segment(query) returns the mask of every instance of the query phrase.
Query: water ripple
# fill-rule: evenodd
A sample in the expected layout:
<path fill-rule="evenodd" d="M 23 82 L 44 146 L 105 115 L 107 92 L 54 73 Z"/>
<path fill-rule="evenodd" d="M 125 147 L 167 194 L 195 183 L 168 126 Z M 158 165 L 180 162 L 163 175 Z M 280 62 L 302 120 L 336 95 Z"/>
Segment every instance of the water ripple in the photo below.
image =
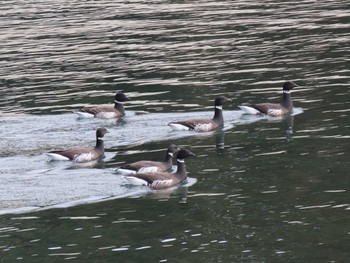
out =
<path fill-rule="evenodd" d="M 295 72 L 305 71 L 304 63 L 310 69 L 303 73 L 315 79 L 323 76 L 319 69 L 327 61 L 340 67 L 344 59 L 345 45 L 349 35 L 346 30 L 349 24 L 345 22 L 349 15 L 342 2 L 333 1 L 331 7 L 324 3 L 299 3 L 290 11 L 289 2 L 277 3 L 272 1 L 257 4 L 240 1 L 233 3 L 222 1 L 215 3 L 208 1 L 192 3 L 146 3 L 138 1 L 126 5 L 118 2 L 103 1 L 95 3 L 77 1 L 73 4 L 50 1 L 39 3 L 29 1 L 19 7 L 14 1 L 1 8 L 3 20 L 0 24 L 2 32 L 0 44 L 3 51 L 0 55 L 0 59 L 6 61 L 0 68 L 3 86 L 0 91 L 6 95 L 0 102 L 0 108 L 9 113 L 27 112 L 32 113 L 47 112 L 64 110 L 72 105 L 73 94 L 66 96 L 66 89 L 82 94 L 93 88 L 111 90 L 117 85 L 120 89 L 124 84 L 130 87 L 159 85 L 165 87 L 210 86 L 214 87 L 228 85 L 232 83 L 250 83 L 253 74 L 272 74 L 277 72 L 291 76 L 288 72 L 291 66 Z M 328 60 L 323 54 L 328 53 L 339 54 L 339 59 Z M 74 97 L 74 103 L 82 104 L 83 97 Z M 337 30 L 337 39 L 331 36 L 331 30 Z M 315 4 L 319 11 L 315 14 Z M 343 78 L 349 79 L 348 73 Z"/>
<path fill-rule="evenodd" d="M 0 230 L 2 259 L 9 262 L 31 258 L 49 262 L 51 258 L 99 261 L 131 261 L 135 258 L 161 262 L 176 260 L 184 262 L 258 262 L 281 261 L 319 262 L 324 260 L 344 262 L 349 259 L 347 224 L 349 207 L 345 183 L 348 169 L 347 151 L 350 71 L 349 34 L 350 14 L 347 1 L 242 1 L 212 0 L 194 1 L 152 1 L 10 0 L 0 6 L 0 127 L 2 138 L 0 142 L 1 213 L 23 213 L 41 210 L 40 217 L 3 217 Z M 127 188 L 111 169 L 122 163 L 162 151 L 170 141 L 189 146 L 199 153 L 191 168 L 190 192 L 184 184 L 179 191 L 157 192 Z M 216 95 L 227 95 L 234 100 L 226 109 L 227 126 L 222 134 L 199 135 L 168 132 L 166 122 L 179 118 L 206 115 Z M 94 130 L 104 125 L 112 131 L 106 139 L 106 160 L 89 167 L 73 167 L 69 164 L 51 164 L 40 153 L 56 148 L 94 144 Z M 237 107 L 240 103 L 255 101 L 280 101 L 281 87 L 284 80 L 292 80 L 301 86 L 293 91 L 294 106 L 303 113 L 288 121 L 242 116 Z M 122 121 L 78 120 L 70 113 L 82 106 L 113 103 L 113 94 L 121 89 L 133 99 L 126 104 L 128 114 Z M 99 205 L 92 204 L 102 200 L 112 200 Z M 302 247 L 316 253 L 304 253 Z M 133 197 L 112 201 L 117 197 Z M 88 206 L 69 207 L 88 203 Z M 46 208 L 56 208 L 49 211 L 41 211 Z"/>

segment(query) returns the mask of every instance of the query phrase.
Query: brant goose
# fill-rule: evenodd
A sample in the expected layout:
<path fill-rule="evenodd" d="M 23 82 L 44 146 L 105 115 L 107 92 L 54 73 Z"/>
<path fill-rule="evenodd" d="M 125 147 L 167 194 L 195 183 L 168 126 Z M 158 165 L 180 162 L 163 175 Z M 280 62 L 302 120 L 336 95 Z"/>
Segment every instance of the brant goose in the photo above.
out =
<path fill-rule="evenodd" d="M 124 109 L 123 102 L 130 100 L 124 93 L 120 92 L 118 92 L 117 94 L 116 92 L 114 103 L 115 101 L 114 107 L 112 106 L 105 106 L 85 107 L 80 110 L 75 112 L 81 117 L 93 117 L 106 119 L 113 118 L 117 118 L 123 116 L 125 113 Z"/>
<path fill-rule="evenodd" d="M 48 153 L 46 153 L 52 160 L 65 161 L 71 160 L 72 161 L 80 163 L 85 162 L 87 162 L 98 159 L 100 157 L 104 154 L 104 145 L 103 138 L 106 133 L 108 133 L 107 129 L 103 128 L 98 128 L 96 131 L 96 144 L 95 148 L 83 148 L 81 147 L 77 148 L 73 148 L 65 150 L 52 151 Z"/>
<path fill-rule="evenodd" d="M 281 103 L 277 104 L 271 103 L 249 104 L 244 104 L 239 106 L 240 109 L 244 111 L 244 113 L 251 114 L 265 114 L 269 115 L 273 117 L 281 116 L 290 113 L 293 108 L 293 104 L 291 98 L 290 91 L 295 87 L 299 87 L 294 82 L 290 81 L 284 83 L 283 88 L 283 98 Z"/>
<path fill-rule="evenodd" d="M 179 147 L 173 144 L 172 144 L 168 147 L 167 151 L 165 161 L 161 162 L 144 160 L 135 162 L 134 163 L 126 164 L 117 169 L 116 168 L 116 173 L 121 174 L 127 175 L 137 173 L 145 173 L 164 172 L 170 170 L 172 167 L 172 158 L 176 153 L 180 151 Z"/>
<path fill-rule="evenodd" d="M 181 149 L 177 155 L 177 171 L 174 173 L 165 172 L 151 173 L 138 173 L 129 175 L 124 177 L 128 180 L 130 184 L 137 185 L 141 185 L 148 186 L 153 189 L 162 189 L 166 188 L 171 187 L 180 183 L 187 178 L 187 171 L 186 171 L 184 159 L 190 156 L 195 156 L 193 153 L 186 149 Z"/>
<path fill-rule="evenodd" d="M 212 131 L 220 127 L 223 127 L 224 123 L 223 115 L 222 114 L 222 106 L 225 101 L 231 101 L 231 99 L 229 99 L 223 96 L 220 96 L 215 99 L 214 109 L 215 107 L 215 113 L 213 118 L 211 119 L 191 119 L 183 121 L 170 122 L 168 125 L 174 130 L 193 130 L 197 132 L 207 132 Z"/>

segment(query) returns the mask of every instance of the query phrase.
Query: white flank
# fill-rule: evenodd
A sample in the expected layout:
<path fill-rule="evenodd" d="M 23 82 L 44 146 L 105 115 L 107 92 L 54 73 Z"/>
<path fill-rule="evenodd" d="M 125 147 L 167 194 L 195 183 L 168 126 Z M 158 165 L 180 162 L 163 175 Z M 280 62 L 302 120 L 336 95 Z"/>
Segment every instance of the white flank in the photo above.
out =
<path fill-rule="evenodd" d="M 158 168 L 160 167 L 155 166 L 152 166 L 148 167 L 144 167 L 140 168 L 140 170 L 136 173 L 148 173 L 163 172 Z"/>
<path fill-rule="evenodd" d="M 194 130 L 198 132 L 207 132 L 212 130 L 212 125 L 211 123 L 207 123 L 205 124 L 199 124 L 195 126 Z"/>
<path fill-rule="evenodd" d="M 125 175 L 129 175 L 137 173 L 133 170 L 126 169 L 120 168 L 118 169 L 117 169 L 114 171 L 118 174 Z"/>
<path fill-rule="evenodd" d="M 139 186 L 147 186 L 148 184 L 148 182 L 142 179 L 136 177 L 130 176 L 125 176 L 122 178 L 125 178 L 128 182 L 129 184 Z"/>
<path fill-rule="evenodd" d="M 115 112 L 100 112 L 95 115 L 96 118 L 109 119 L 117 117 Z"/>
<path fill-rule="evenodd" d="M 173 180 L 171 179 L 167 179 L 169 180 L 157 180 L 153 181 L 153 183 L 149 186 L 152 188 L 160 189 L 167 188 L 172 186 Z"/>
<path fill-rule="evenodd" d="M 281 109 L 269 109 L 267 112 L 267 114 L 273 117 L 275 117 L 283 115 L 283 113 Z"/>
<path fill-rule="evenodd" d="M 261 114 L 261 112 L 252 107 L 246 106 L 245 106 L 239 105 L 241 106 L 237 106 L 243 111 L 245 112 L 243 113 L 250 114 L 254 114 L 252 115 Z"/>
<path fill-rule="evenodd" d="M 67 161 L 70 159 L 66 157 L 59 154 L 53 153 L 46 153 L 46 155 L 50 158 L 52 159 L 50 160 L 61 161 Z"/>
<path fill-rule="evenodd" d="M 169 123 L 168 125 L 174 130 L 179 130 L 177 131 L 184 130 L 188 130 L 186 131 L 190 130 L 189 127 L 176 123 Z"/>
<path fill-rule="evenodd" d="M 94 116 L 95 115 L 86 112 L 78 111 L 73 112 L 77 114 L 79 118 L 93 118 Z"/>
<path fill-rule="evenodd" d="M 92 160 L 93 160 L 93 154 L 91 153 L 84 153 L 74 156 L 74 161 L 78 163 L 84 162 L 88 162 Z"/>

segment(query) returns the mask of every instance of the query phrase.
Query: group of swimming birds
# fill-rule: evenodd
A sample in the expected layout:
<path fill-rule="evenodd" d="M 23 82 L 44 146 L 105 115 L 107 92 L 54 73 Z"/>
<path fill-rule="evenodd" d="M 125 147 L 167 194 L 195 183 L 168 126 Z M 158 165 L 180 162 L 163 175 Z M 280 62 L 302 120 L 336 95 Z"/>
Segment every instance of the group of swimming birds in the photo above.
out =
<path fill-rule="evenodd" d="M 124 176 L 131 185 L 146 185 L 153 189 L 164 189 L 179 184 L 187 178 L 187 174 L 184 159 L 191 156 L 195 156 L 192 152 L 186 149 L 182 149 L 173 144 L 168 147 L 166 155 L 165 161 L 161 162 L 144 160 L 132 163 L 126 164 L 117 169 L 116 172 Z M 52 160 L 68 160 L 81 163 L 96 160 L 104 155 L 104 136 L 108 132 L 106 128 L 98 128 L 96 132 L 96 146 L 93 148 L 74 148 L 63 150 L 53 151 L 46 153 Z M 224 102 L 231 101 L 228 97 L 220 96 L 215 99 L 214 108 L 215 112 L 213 118 L 207 118 L 193 119 L 171 122 L 168 125 L 174 130 L 190 130 L 198 132 L 206 132 L 213 131 L 223 126 L 224 122 L 222 112 L 222 106 Z M 282 102 L 277 104 L 270 103 L 248 104 L 239 105 L 239 108 L 247 114 L 263 114 L 275 117 L 282 116 L 290 113 L 293 108 L 290 92 L 293 88 L 298 87 L 294 82 L 289 81 L 284 83 L 283 88 L 283 95 Z M 118 92 L 115 96 L 114 106 L 105 106 L 85 107 L 75 113 L 82 117 L 113 118 L 118 118 L 125 115 L 123 103 L 130 100 L 125 94 Z M 176 172 L 171 172 L 172 166 L 172 158 L 176 155 L 177 161 L 177 167 Z"/>

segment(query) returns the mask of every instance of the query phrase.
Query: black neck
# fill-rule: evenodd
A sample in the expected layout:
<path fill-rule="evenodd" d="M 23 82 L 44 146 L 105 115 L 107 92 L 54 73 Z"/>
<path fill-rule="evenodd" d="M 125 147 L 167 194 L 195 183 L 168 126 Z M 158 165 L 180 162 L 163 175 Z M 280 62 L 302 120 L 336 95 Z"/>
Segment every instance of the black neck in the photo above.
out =
<path fill-rule="evenodd" d="M 289 92 L 290 91 L 286 92 L 284 91 L 283 93 L 283 97 L 281 105 L 286 108 L 291 109 L 293 106 L 292 99 L 291 101 L 291 96 Z"/>
<path fill-rule="evenodd" d="M 104 151 L 104 143 L 103 138 L 97 138 L 96 140 L 96 144 L 95 149 L 97 150 Z"/>
<path fill-rule="evenodd" d="M 171 155 L 167 152 L 166 154 L 165 163 L 171 164 L 172 166 L 172 159 L 173 159 Z"/>
<path fill-rule="evenodd" d="M 115 101 L 115 103 L 114 108 L 121 113 L 124 114 L 124 107 L 122 103 L 118 102 Z"/>
<path fill-rule="evenodd" d="M 177 170 L 175 174 L 178 179 L 181 180 L 187 177 L 187 175 L 186 166 L 184 161 L 183 159 L 181 160 L 177 160 Z"/>
<path fill-rule="evenodd" d="M 218 125 L 223 125 L 224 122 L 223 117 L 222 110 L 222 106 L 215 106 L 215 113 L 213 119 Z"/>

